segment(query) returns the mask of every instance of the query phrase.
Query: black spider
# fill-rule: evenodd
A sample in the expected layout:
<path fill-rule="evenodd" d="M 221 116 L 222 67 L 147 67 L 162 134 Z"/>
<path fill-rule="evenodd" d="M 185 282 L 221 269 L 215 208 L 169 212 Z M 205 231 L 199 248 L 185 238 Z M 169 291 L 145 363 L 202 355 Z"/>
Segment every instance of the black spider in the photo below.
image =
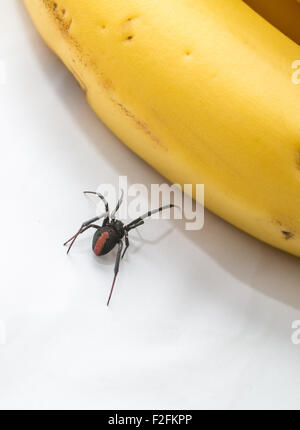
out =
<path fill-rule="evenodd" d="M 128 232 L 144 224 L 144 219 L 152 215 L 165 209 L 174 207 L 173 204 L 166 205 L 154 210 L 149 211 L 136 219 L 125 225 L 119 220 L 115 218 L 117 212 L 123 200 L 123 191 L 114 211 L 110 215 L 109 210 L 109 205 L 105 198 L 101 193 L 90 191 L 85 191 L 84 194 L 95 194 L 105 203 L 105 212 L 99 216 L 93 218 L 83 223 L 77 233 L 64 243 L 65 246 L 71 241 L 67 253 L 68 253 L 79 235 L 91 228 L 97 229 L 94 234 L 92 246 L 94 253 L 98 256 L 104 255 L 110 252 L 118 243 L 118 250 L 115 263 L 114 272 L 114 277 L 107 304 L 108 306 L 110 301 L 119 269 L 121 254 L 123 258 L 129 246 Z M 93 223 L 100 219 L 104 218 L 102 226 Z M 125 238 L 125 248 L 122 255 L 123 243 L 123 238 Z"/>

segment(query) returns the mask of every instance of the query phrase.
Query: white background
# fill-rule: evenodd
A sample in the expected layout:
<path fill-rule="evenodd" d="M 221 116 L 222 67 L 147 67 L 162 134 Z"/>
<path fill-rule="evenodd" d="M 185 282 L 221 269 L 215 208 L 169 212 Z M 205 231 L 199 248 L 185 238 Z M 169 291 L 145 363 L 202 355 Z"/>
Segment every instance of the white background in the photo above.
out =
<path fill-rule="evenodd" d="M 150 221 L 132 236 L 132 245 L 122 265 L 110 309 L 105 306 L 112 279 L 115 254 L 98 259 L 91 251 L 91 233 L 79 239 L 70 256 L 66 256 L 62 242 L 76 230 L 80 223 L 95 214 L 95 200 L 82 196 L 82 189 L 94 189 L 101 183 L 117 183 L 119 175 L 127 175 L 130 183 L 161 183 L 165 180 L 113 136 L 91 110 L 75 80 L 39 37 L 19 0 L 1 0 L 0 31 L 0 135 L 1 145 L 0 168 L 1 181 L 0 288 L 0 319 L 6 327 L 6 337 L 0 346 L 0 408 L 299 408 L 300 345 L 291 343 L 292 321 L 300 318 L 300 269 L 299 260 L 267 246 L 241 232 L 206 211 L 205 228 L 197 232 L 186 232 L 181 221 Z"/>

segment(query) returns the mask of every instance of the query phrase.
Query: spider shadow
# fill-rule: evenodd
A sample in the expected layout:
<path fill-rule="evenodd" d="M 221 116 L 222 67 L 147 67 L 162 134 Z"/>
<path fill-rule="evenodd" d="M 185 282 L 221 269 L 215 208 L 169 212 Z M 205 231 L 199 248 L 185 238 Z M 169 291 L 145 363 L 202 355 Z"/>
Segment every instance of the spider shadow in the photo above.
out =
<path fill-rule="evenodd" d="M 135 254 L 139 252 L 145 245 L 156 246 L 162 241 L 166 239 L 174 230 L 176 226 L 173 226 L 162 233 L 161 233 L 154 239 L 148 239 L 144 237 L 139 228 L 136 229 L 132 231 L 132 235 L 130 237 L 130 254 Z"/>
<path fill-rule="evenodd" d="M 205 226 L 203 230 L 194 232 L 185 231 L 183 223 L 176 223 L 176 227 L 182 235 L 184 235 L 227 272 L 261 294 L 283 303 L 295 309 L 300 310 L 300 268 L 299 259 L 264 244 L 242 232 L 206 210 Z M 64 76 L 59 96 L 66 109 L 81 129 L 90 145 L 92 145 L 101 158 L 105 158 L 108 162 L 119 175 L 126 175 L 131 183 L 142 183 L 149 187 L 153 183 L 167 182 L 156 171 L 134 154 L 109 131 L 93 112 L 86 102 L 84 95 L 78 85 L 54 54 L 48 49 L 32 26 L 23 5 L 19 3 L 17 7 L 24 21 L 24 33 L 32 47 L 32 52 L 37 58 L 50 86 L 53 85 L 53 70 L 58 70 L 60 74 Z M 67 174 L 76 178 L 77 174 L 76 168 L 66 161 Z M 103 259 L 98 259 L 99 264 L 111 264 L 115 257 L 112 253 Z M 63 122 L 58 122 L 55 126 L 63 128 Z M 50 62 L 52 67 L 48 67 Z"/>

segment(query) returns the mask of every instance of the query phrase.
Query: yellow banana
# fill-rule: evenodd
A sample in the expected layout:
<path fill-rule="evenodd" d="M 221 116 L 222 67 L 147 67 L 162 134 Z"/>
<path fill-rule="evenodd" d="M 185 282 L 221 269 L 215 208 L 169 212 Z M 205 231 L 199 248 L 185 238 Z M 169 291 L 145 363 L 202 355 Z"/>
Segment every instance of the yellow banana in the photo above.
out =
<path fill-rule="evenodd" d="M 244 0 L 245 2 L 261 15 L 276 27 L 289 37 L 298 43 L 300 43 L 300 0 Z"/>
<path fill-rule="evenodd" d="M 292 83 L 292 63 L 300 58 L 300 47 L 261 17 L 241 0 L 24 0 L 35 25 L 47 43 L 73 73 L 86 93 L 89 103 L 106 124 L 131 148 L 173 183 L 205 183 L 206 206 L 218 215 L 252 235 L 272 245 L 300 257 L 300 86 Z"/>

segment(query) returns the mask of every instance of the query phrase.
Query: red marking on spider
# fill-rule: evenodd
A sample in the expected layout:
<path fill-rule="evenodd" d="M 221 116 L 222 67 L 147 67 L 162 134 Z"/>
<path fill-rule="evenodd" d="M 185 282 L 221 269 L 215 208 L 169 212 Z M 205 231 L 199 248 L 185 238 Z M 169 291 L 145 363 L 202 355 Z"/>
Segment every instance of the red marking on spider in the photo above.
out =
<path fill-rule="evenodd" d="M 95 245 L 94 250 L 94 251 L 96 255 L 100 255 L 101 252 L 106 242 L 106 241 L 109 237 L 109 233 L 104 231 L 98 239 Z"/>

